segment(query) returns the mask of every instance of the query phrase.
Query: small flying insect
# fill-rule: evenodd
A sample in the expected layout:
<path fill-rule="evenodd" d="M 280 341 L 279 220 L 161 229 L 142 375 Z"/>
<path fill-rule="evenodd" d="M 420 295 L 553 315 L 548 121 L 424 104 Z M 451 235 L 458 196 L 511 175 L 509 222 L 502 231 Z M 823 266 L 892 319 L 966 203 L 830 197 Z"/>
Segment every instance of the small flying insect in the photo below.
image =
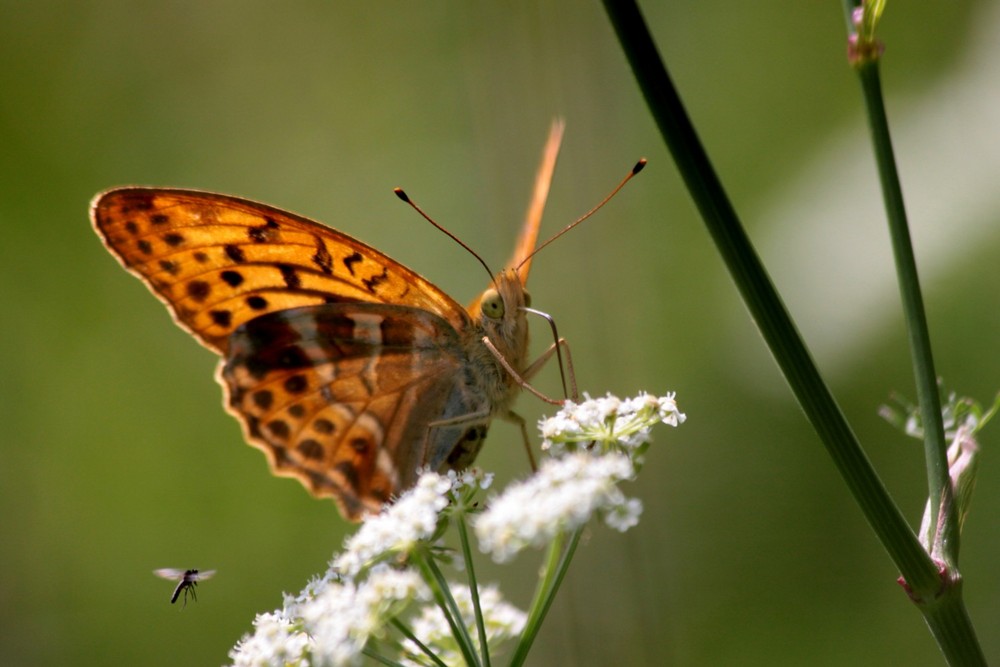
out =
<path fill-rule="evenodd" d="M 210 570 L 200 571 L 196 569 L 183 570 L 170 568 L 154 569 L 154 574 L 163 578 L 179 582 L 174 590 L 170 600 L 171 604 L 174 604 L 183 591 L 184 595 L 184 604 L 185 608 L 188 595 L 189 593 L 193 601 L 197 601 L 196 590 L 197 582 L 209 578 L 215 574 L 215 570 Z"/>

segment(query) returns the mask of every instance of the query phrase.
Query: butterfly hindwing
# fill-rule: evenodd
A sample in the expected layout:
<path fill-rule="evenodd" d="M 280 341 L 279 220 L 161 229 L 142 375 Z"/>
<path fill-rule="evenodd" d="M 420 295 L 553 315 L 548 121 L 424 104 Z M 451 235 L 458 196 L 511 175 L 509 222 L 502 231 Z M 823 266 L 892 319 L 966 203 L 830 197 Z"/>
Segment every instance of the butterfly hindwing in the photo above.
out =
<path fill-rule="evenodd" d="M 448 322 L 428 311 L 402 306 L 345 303 L 302 307 L 265 315 L 243 324 L 234 333 L 218 377 L 227 389 L 229 411 L 242 422 L 247 439 L 265 451 L 275 473 L 299 478 L 315 495 L 336 497 L 345 516 L 356 519 L 362 511 L 373 511 L 415 481 L 415 471 L 424 464 L 438 469 L 465 436 L 468 425 L 429 428 L 431 421 L 483 411 L 465 374 L 460 336 Z"/>

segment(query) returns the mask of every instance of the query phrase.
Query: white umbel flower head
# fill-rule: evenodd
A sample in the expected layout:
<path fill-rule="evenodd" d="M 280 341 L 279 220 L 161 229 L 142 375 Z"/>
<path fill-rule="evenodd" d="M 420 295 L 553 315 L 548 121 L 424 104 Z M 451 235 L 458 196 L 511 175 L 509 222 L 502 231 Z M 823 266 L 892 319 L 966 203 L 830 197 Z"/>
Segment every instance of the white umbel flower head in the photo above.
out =
<path fill-rule="evenodd" d="M 356 533 L 346 541 L 344 550 L 332 563 L 333 569 L 345 576 L 353 578 L 364 568 L 391 554 L 406 554 L 422 540 L 427 540 L 435 533 L 442 512 L 449 502 L 449 494 L 457 478 L 426 471 L 420 477 L 415 486 L 406 492 L 394 503 L 383 508 L 381 513 L 367 517 Z"/>
<path fill-rule="evenodd" d="M 312 654 L 319 665 L 361 665 L 362 651 L 370 639 L 382 637 L 388 631 L 388 621 L 402 612 L 412 601 L 429 599 L 429 591 L 417 572 L 408 569 L 400 570 L 383 565 L 372 568 L 365 580 L 359 583 L 347 582 L 331 582 L 311 600 L 291 610 L 301 620 L 303 629 L 308 632 L 314 643 Z"/>
<path fill-rule="evenodd" d="M 232 667 L 269 667 L 273 665 L 281 665 L 291 667 L 308 667 L 307 651 L 313 642 L 296 622 L 279 612 L 270 613 L 258 614 L 254 621 L 254 633 L 243 637 L 229 653 L 229 657 L 233 660 Z"/>
<path fill-rule="evenodd" d="M 505 562 L 527 546 L 541 546 L 549 542 L 559 533 L 571 531 L 583 525 L 596 513 L 602 514 L 609 525 L 619 530 L 625 530 L 637 522 L 642 505 L 638 500 L 626 498 L 616 484 L 634 477 L 634 467 L 629 458 L 621 453 L 598 455 L 585 452 L 574 452 L 557 459 L 547 459 L 533 476 L 522 482 L 510 485 L 502 494 L 493 500 L 475 522 L 475 530 L 481 550 L 490 554 L 496 562 Z"/>
<path fill-rule="evenodd" d="M 589 448 L 597 448 L 607 451 L 621 451 L 627 453 L 640 465 L 644 445 L 648 444 L 651 427 L 660 422 L 676 427 L 687 418 L 677 407 L 673 392 L 659 398 L 643 392 L 634 398 L 622 399 L 610 395 L 600 398 L 591 398 L 584 393 L 585 400 L 579 404 L 568 400 L 556 415 L 542 420 L 539 425 L 543 438 L 542 449 L 549 451 L 550 455 L 557 456 L 585 445 Z"/>

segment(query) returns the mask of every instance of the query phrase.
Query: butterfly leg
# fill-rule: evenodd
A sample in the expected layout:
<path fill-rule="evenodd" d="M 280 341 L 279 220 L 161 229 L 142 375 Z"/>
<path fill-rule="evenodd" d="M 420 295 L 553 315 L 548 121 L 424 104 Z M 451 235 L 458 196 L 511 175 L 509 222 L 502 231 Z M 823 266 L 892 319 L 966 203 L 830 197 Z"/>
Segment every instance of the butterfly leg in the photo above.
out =
<path fill-rule="evenodd" d="M 530 380 L 555 353 L 560 360 L 560 372 L 562 373 L 563 355 L 565 356 L 565 373 L 569 378 L 569 390 L 567 391 L 564 378 L 564 392 L 568 393 L 567 398 L 575 401 L 578 397 L 578 390 L 568 342 L 564 338 L 560 338 L 554 343 L 525 369 L 521 376 L 526 380 Z M 560 347 L 564 355 L 559 354 Z"/>
<path fill-rule="evenodd" d="M 548 397 L 533 386 L 526 379 L 536 374 L 548 359 L 562 347 L 567 353 L 567 366 L 570 372 L 572 389 L 571 398 L 576 398 L 576 390 L 575 377 L 572 371 L 572 364 L 568 352 L 568 345 L 564 339 L 560 339 L 528 366 L 524 373 L 518 373 L 503 356 L 485 335 L 482 340 L 485 345 L 501 365 L 511 376 L 518 385 L 542 400 L 553 405 L 562 405 L 566 399 L 559 400 Z"/>
<path fill-rule="evenodd" d="M 535 458 L 533 454 L 525 420 L 522 416 L 511 410 L 509 410 L 504 414 L 500 416 L 503 420 L 516 424 L 520 428 L 526 452 L 532 472 L 537 472 L 537 466 Z"/>

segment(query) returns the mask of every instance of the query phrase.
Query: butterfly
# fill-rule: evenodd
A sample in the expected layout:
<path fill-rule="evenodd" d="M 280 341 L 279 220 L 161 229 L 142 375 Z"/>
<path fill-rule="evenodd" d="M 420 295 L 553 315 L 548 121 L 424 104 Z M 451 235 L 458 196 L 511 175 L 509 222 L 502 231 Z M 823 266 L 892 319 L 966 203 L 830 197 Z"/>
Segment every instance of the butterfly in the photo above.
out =
<path fill-rule="evenodd" d="M 109 251 L 167 305 L 177 324 L 221 357 L 216 378 L 224 387 L 226 408 L 241 424 L 246 441 L 264 451 L 274 474 L 297 478 L 313 495 L 333 498 L 344 516 L 353 521 L 375 512 L 415 482 L 419 470 L 462 470 L 477 458 L 491 420 L 497 416 L 519 423 L 527 443 L 524 421 L 510 409 L 517 393 L 560 343 L 532 363 L 528 363 L 527 280 L 542 213 L 563 130 L 557 121 L 549 134 L 528 215 L 510 263 L 468 308 L 413 271 L 366 244 L 336 230 L 278 208 L 227 195 L 182 189 L 123 187 L 97 194 L 90 209 L 93 225 Z"/>
<path fill-rule="evenodd" d="M 184 595 L 184 605 L 185 607 L 188 595 L 189 593 L 193 601 L 197 601 L 196 590 L 197 582 L 209 578 L 215 574 L 215 570 L 210 570 L 200 571 L 196 569 L 183 570 L 170 568 L 154 569 L 154 574 L 165 579 L 174 580 L 179 582 L 174 590 L 170 600 L 171 604 L 174 604 L 183 591 Z"/>

